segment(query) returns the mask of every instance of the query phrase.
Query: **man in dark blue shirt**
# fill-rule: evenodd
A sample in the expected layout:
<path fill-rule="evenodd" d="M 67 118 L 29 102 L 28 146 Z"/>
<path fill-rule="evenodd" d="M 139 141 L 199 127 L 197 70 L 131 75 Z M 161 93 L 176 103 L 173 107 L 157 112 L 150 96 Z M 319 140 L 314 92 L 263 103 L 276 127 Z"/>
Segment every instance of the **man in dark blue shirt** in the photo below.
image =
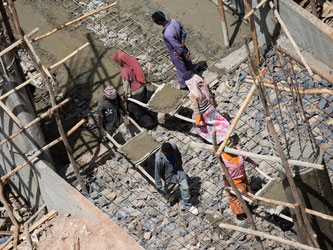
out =
<path fill-rule="evenodd" d="M 177 144 L 165 142 L 167 143 L 163 143 L 161 149 L 156 153 L 155 160 L 155 181 L 156 187 L 162 194 L 166 195 L 170 193 L 169 190 L 177 184 L 179 184 L 181 194 L 181 198 L 183 202 L 183 210 L 188 209 L 192 213 L 197 216 L 199 210 L 190 203 L 190 195 L 189 188 L 186 176 L 182 166 L 182 162 L 181 155 L 176 145 Z M 165 184 L 162 189 L 161 177 L 163 179 Z"/>

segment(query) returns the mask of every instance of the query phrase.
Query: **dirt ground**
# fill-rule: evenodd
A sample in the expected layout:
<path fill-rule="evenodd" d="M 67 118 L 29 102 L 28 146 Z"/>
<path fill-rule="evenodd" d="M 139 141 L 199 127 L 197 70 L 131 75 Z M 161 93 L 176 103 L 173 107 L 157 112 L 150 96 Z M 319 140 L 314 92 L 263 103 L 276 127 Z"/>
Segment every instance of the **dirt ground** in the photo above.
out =
<path fill-rule="evenodd" d="M 111 233 L 110 230 L 98 224 L 93 222 L 86 218 L 80 217 L 64 217 L 60 216 L 47 223 L 51 224 L 51 227 L 46 230 L 42 235 L 40 239 L 40 243 L 37 248 L 38 249 L 60 250 L 61 249 L 73 249 L 75 239 L 79 237 L 80 249 L 84 250 L 99 249 L 110 249 L 114 248 L 114 242 L 107 236 Z"/>
<path fill-rule="evenodd" d="M 159 77 L 161 81 L 168 82 L 172 79 L 176 79 L 174 71 L 161 38 L 162 27 L 153 24 L 150 16 L 156 9 L 160 9 L 170 18 L 175 18 L 180 20 L 188 33 L 187 44 L 192 53 L 194 62 L 199 65 L 212 65 L 229 53 L 240 46 L 242 37 L 250 34 L 249 28 L 240 21 L 238 17 L 227 13 L 232 48 L 227 49 L 223 47 L 221 26 L 217 8 L 210 0 L 174 0 L 170 1 L 154 0 L 148 2 L 144 0 L 119 0 L 117 6 L 110 10 L 113 14 L 119 14 L 119 25 L 127 25 L 127 15 L 132 15 L 134 22 L 131 26 L 140 25 L 143 35 L 138 32 L 136 36 L 144 36 L 149 43 L 140 47 L 128 41 L 118 44 L 113 43 L 109 46 L 105 46 L 105 42 L 96 32 L 92 31 L 98 24 L 92 19 L 87 19 L 87 23 L 81 23 L 62 30 L 42 40 L 35 42 L 34 45 L 44 64 L 49 66 L 65 57 L 88 41 L 91 45 L 52 72 L 56 77 L 59 85 L 54 87 L 61 98 L 69 96 L 74 99 L 71 105 L 81 106 L 85 104 L 90 111 L 95 112 L 98 100 L 102 94 L 103 88 L 108 85 L 113 85 L 121 92 L 119 73 L 120 67 L 111 61 L 112 52 L 116 49 L 124 48 L 131 51 L 135 56 L 146 54 L 156 59 L 152 65 L 156 68 L 165 65 L 169 70 Z M 112 2 L 99 0 L 90 1 L 84 0 L 78 4 L 74 1 L 55 0 L 17 0 L 15 3 L 23 29 L 27 34 L 37 26 L 40 30 L 37 35 L 43 34 L 83 14 L 82 6 L 91 6 L 96 9 L 97 4 L 108 4 Z M 97 130 L 81 129 L 72 135 L 70 139 L 76 159 L 82 156 L 85 152 L 90 151 L 99 144 L 99 134 Z M 76 114 L 75 109 L 67 109 L 68 113 L 63 115 L 63 123 L 67 131 L 82 118 L 81 114 Z M 42 124 L 47 142 L 53 140 L 59 136 L 55 126 L 50 119 Z M 66 153 L 61 144 L 52 148 L 51 153 L 57 156 L 56 160 L 63 166 L 68 164 Z M 45 103 L 38 103 L 37 108 L 39 112 L 43 111 L 47 108 Z M 153 75 L 150 71 L 145 71 L 148 79 Z M 216 68 L 212 66 L 210 67 L 214 73 Z M 114 25 L 112 21 L 106 25 Z"/>

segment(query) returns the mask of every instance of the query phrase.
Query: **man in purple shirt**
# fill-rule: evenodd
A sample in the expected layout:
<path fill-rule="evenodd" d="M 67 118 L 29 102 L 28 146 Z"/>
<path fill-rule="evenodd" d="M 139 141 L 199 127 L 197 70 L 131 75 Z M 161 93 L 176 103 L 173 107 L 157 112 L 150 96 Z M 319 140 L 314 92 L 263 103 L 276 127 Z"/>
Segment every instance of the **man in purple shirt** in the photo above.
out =
<path fill-rule="evenodd" d="M 180 85 L 180 89 L 188 89 L 184 82 L 183 75 L 186 71 L 194 71 L 194 68 L 190 58 L 190 53 L 185 44 L 186 35 L 187 35 L 180 22 L 174 19 L 167 20 L 163 12 L 157 10 L 152 16 L 153 22 L 164 27 L 162 33 L 164 42 L 169 50 L 170 58 L 177 70 L 177 75 L 178 81 Z"/>

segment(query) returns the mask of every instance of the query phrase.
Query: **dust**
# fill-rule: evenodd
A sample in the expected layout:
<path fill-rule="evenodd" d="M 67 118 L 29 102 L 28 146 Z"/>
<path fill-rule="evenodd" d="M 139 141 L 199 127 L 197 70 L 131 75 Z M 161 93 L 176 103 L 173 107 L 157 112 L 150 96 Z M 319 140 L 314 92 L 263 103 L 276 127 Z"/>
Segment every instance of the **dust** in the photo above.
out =
<path fill-rule="evenodd" d="M 149 109 L 155 112 L 168 113 L 169 113 L 177 109 L 181 103 L 184 97 L 188 96 L 188 91 L 181 90 L 167 86 L 168 85 L 162 84 L 156 91 L 149 101 L 148 104 Z"/>
<path fill-rule="evenodd" d="M 122 153 L 126 155 L 133 163 L 135 163 L 143 159 L 144 158 L 156 149 L 160 147 L 161 143 L 158 142 L 154 140 L 154 139 L 151 135 L 146 132 L 142 132 L 124 145 L 120 149 Z"/>

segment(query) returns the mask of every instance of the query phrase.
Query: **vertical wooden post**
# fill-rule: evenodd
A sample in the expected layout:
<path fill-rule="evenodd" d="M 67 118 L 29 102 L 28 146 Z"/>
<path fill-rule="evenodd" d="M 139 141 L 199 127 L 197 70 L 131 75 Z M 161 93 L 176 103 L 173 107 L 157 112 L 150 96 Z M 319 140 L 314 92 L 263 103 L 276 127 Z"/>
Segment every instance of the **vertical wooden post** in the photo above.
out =
<path fill-rule="evenodd" d="M 266 118 L 266 122 L 269 132 L 272 136 L 278 152 L 280 158 L 292 192 L 295 201 L 297 205 L 295 207 L 297 222 L 300 228 L 308 237 L 307 239 L 309 244 L 318 248 L 320 248 L 318 243 L 316 234 L 313 230 L 308 217 L 305 211 L 304 205 L 300 197 L 301 197 L 297 189 L 289 164 L 285 155 L 277 133 L 274 126 L 269 113 L 269 109 L 267 103 L 262 87 L 263 86 L 258 86 L 258 93 L 262 103 L 264 109 L 264 113 Z M 251 73 L 252 71 L 253 76 L 256 80 L 260 78 L 259 76 L 254 74 L 255 69 L 252 68 L 252 64 L 250 62 Z M 250 51 L 247 42 L 245 42 L 247 52 L 249 61 L 251 61 Z M 298 207 L 298 204 L 300 209 L 297 211 L 296 207 Z"/>
<path fill-rule="evenodd" d="M 20 40 L 24 40 L 23 44 L 35 66 L 40 72 L 46 85 L 48 89 L 49 94 L 52 107 L 56 107 L 56 101 L 55 97 L 50 80 L 55 83 L 54 79 L 47 69 L 41 64 L 41 61 L 34 49 L 29 40 L 25 35 L 24 37 L 19 21 L 16 11 L 15 7 L 12 0 L 8 0 L 9 5 L 12 13 L 12 20 L 15 25 Z M 82 191 L 87 193 L 88 191 L 85 185 L 81 176 L 77 165 L 74 158 L 71 147 L 69 143 L 65 132 L 62 124 L 60 115 L 56 109 L 55 111 L 55 117 L 59 132 L 63 140 L 67 153 L 75 174 L 80 184 Z"/>
<path fill-rule="evenodd" d="M 19 225 L 13 213 L 11 208 L 8 203 L 4 195 L 4 189 L 3 191 L 4 183 L 3 181 L 0 181 L 0 200 L 1 202 L 4 206 L 6 210 L 15 229 L 13 236 L 14 241 L 13 245 L 14 249 L 18 249 L 17 248 L 19 229 Z"/>
<path fill-rule="evenodd" d="M 218 156 L 217 158 L 221 167 L 222 167 L 223 171 L 228 182 L 235 194 L 239 201 L 240 201 L 243 208 L 251 226 L 252 230 L 257 230 L 256 225 L 249 208 L 238 189 L 234 183 L 230 174 L 227 168 L 221 159 L 221 156 Z M 213 145 L 215 154 L 217 154 L 218 147 L 217 146 L 216 136 L 216 132 L 214 129 L 213 134 Z M 264 248 L 260 237 L 256 236 L 256 241 L 258 242 L 259 248 L 259 249 L 264 250 Z"/>
<path fill-rule="evenodd" d="M 224 43 L 226 47 L 230 47 L 229 38 L 229 34 L 226 19 L 224 7 L 222 0 L 217 0 L 221 19 L 222 31 L 224 39 Z"/>
<path fill-rule="evenodd" d="M 254 48 L 254 53 L 256 62 L 256 66 L 258 67 L 260 63 L 260 58 L 258 45 L 258 41 L 255 24 L 253 15 L 252 15 L 249 17 L 251 30 L 252 35 L 252 39 Z M 248 13 L 252 10 L 252 8 L 250 0 L 244 0 L 244 4 Z"/>

